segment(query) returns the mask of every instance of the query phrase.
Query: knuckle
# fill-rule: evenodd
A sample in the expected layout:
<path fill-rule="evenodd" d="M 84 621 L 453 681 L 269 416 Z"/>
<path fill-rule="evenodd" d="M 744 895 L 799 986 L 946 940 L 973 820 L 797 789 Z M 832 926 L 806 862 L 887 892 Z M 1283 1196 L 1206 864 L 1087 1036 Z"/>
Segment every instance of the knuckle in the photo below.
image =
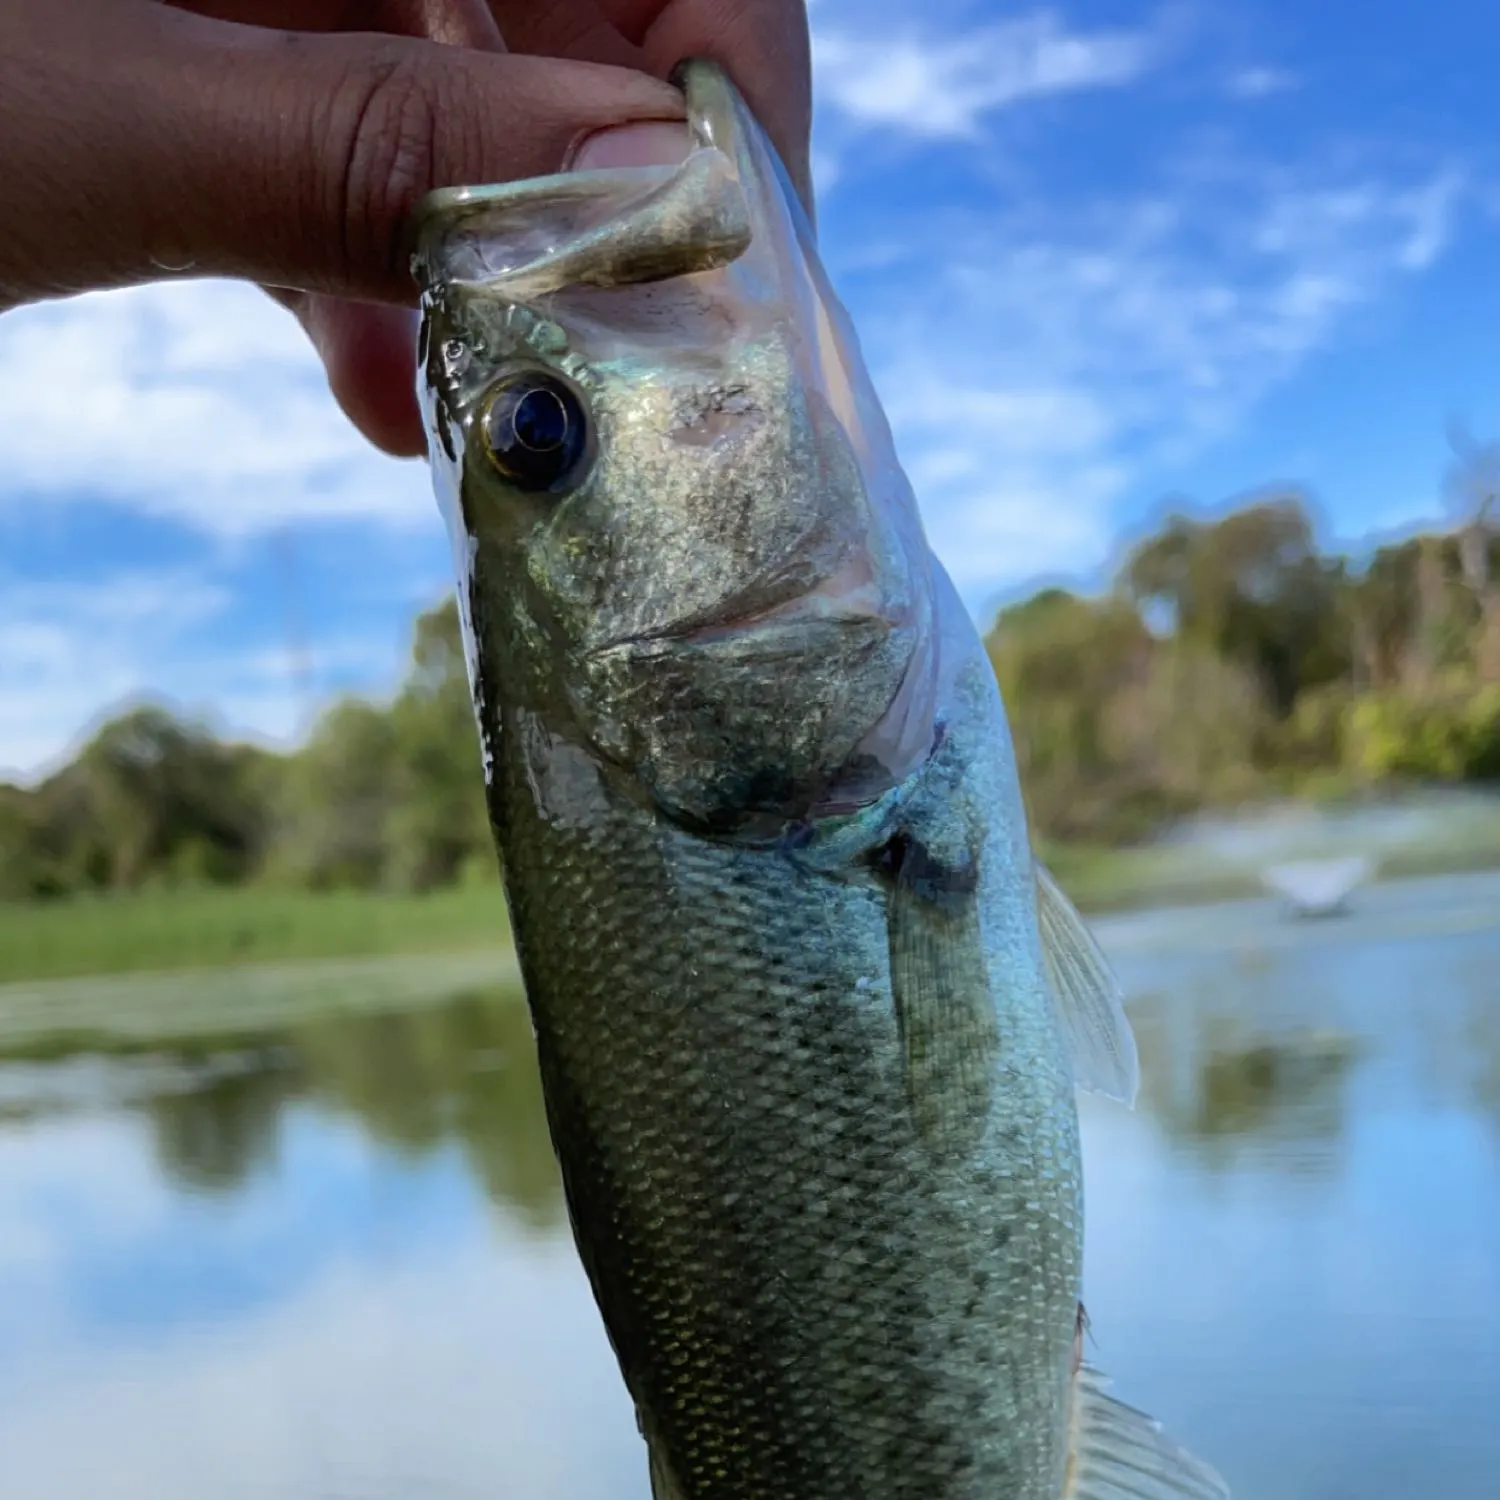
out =
<path fill-rule="evenodd" d="M 444 110 L 432 69 L 420 68 L 408 57 L 394 54 L 370 60 L 346 85 L 339 112 L 345 122 L 334 188 L 344 235 L 343 255 L 355 275 L 362 269 L 384 276 L 399 275 L 403 224 L 415 201 L 435 183 L 439 137 Z"/>

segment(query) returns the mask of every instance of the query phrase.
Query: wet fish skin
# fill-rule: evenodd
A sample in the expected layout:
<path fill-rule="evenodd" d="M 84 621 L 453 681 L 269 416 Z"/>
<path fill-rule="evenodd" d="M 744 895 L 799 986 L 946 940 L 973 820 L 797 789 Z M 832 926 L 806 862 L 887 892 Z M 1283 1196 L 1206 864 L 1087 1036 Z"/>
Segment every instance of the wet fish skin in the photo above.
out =
<path fill-rule="evenodd" d="M 909 1109 L 903 1043 L 888 975 L 887 894 L 876 880 L 834 878 L 769 851 L 701 840 L 598 786 L 590 815 L 548 819 L 536 802 L 532 769 L 521 756 L 501 756 L 495 791 L 504 822 L 513 917 L 534 1011 L 548 1107 L 579 1245 L 658 1460 L 689 1497 L 1055 1496 L 1061 1491 L 1056 1413 L 1063 1408 L 1076 1310 L 1081 1207 L 1072 1088 L 1032 965 L 1032 1000 L 999 1010 L 993 1092 L 949 1101 L 960 1129 L 982 1114 L 981 1140 L 955 1155 L 925 1137 Z M 571 757 L 518 718 L 503 726 L 543 764 Z M 1004 940 L 1025 944 L 1024 923 L 994 933 L 993 969 L 1006 969 Z M 964 737 L 954 735 L 939 769 L 960 769 Z M 988 861 L 1017 861 L 997 840 L 983 852 Z"/>
<path fill-rule="evenodd" d="M 712 288 L 683 287 L 667 297 L 669 335 L 653 326 L 652 287 L 631 295 L 576 287 L 546 298 L 547 311 L 494 296 L 488 283 L 437 286 L 426 306 L 426 386 L 443 397 L 435 438 L 454 487 L 450 515 L 460 548 L 476 547 L 470 596 L 493 595 L 475 644 L 482 659 L 504 667 L 504 696 L 528 700 L 602 759 L 627 766 L 669 815 L 712 828 L 805 808 L 807 791 L 833 781 L 896 692 L 919 640 L 921 591 L 899 529 L 869 506 L 848 436 L 796 370 L 798 351 L 783 328 L 747 299 Z M 505 370 L 540 366 L 566 379 L 588 407 L 598 453 L 584 481 L 564 496 L 517 496 L 485 461 L 480 424 L 482 397 Z M 777 632 L 736 630 L 734 624 L 813 596 L 847 569 L 865 572 L 877 605 L 781 619 Z M 675 228 L 686 209 L 667 204 L 662 215 Z"/>
<path fill-rule="evenodd" d="M 853 340 L 763 137 L 720 74 L 700 66 L 684 80 L 698 146 L 733 164 L 660 172 L 440 202 L 424 240 L 424 396 L 435 476 L 454 540 L 494 825 L 574 1234 L 642 1424 L 657 1500 L 1100 1500 L 1109 1495 L 1220 1497 L 1220 1483 L 1076 1370 L 1083 1214 L 1074 1080 L 1120 1083 L 1134 1063 L 1096 959 L 1054 887 L 1037 883 L 1004 712 L 977 633 L 928 548 Z M 594 428 L 589 459 L 561 490 L 525 494 L 498 476 L 485 449 L 488 394 L 519 369 L 566 381 Z M 748 239 L 735 248 L 733 191 L 743 192 Z"/>

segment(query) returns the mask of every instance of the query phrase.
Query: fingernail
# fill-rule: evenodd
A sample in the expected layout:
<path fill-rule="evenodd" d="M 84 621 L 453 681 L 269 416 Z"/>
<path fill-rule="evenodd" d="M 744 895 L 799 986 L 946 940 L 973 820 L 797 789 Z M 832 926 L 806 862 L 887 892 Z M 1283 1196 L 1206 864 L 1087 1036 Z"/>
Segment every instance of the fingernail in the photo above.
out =
<path fill-rule="evenodd" d="M 687 157 L 693 142 L 684 122 L 644 121 L 599 130 L 586 137 L 575 150 L 567 169 L 574 171 L 661 165 L 677 165 Z"/>

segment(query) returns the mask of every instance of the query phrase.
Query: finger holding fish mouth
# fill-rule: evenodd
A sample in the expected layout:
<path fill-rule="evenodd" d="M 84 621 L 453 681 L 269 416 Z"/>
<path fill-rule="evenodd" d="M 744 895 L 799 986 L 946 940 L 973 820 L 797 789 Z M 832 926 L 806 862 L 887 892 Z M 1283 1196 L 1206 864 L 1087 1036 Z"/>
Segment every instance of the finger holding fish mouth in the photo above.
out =
<path fill-rule="evenodd" d="M 1117 1401 L 1084 1355 L 1082 1157 L 1074 1092 L 1080 1086 L 1129 1104 L 1138 1089 L 1138 1055 L 1113 974 L 1077 912 L 1032 854 L 1019 773 L 993 671 L 972 620 L 929 546 L 859 347 L 772 148 L 724 72 L 697 60 L 681 71 L 689 114 L 674 165 L 617 161 L 584 173 L 435 193 L 418 212 L 413 237 L 425 319 L 419 380 L 435 495 L 449 529 L 490 806 L 573 1237 L 637 1413 L 655 1500 L 1228 1500 L 1223 1481 L 1146 1415 Z"/>
<path fill-rule="evenodd" d="M 333 392 L 347 415 L 373 444 L 397 456 L 419 456 L 424 441 L 409 387 L 415 326 L 403 228 L 410 208 L 433 187 L 544 175 L 565 166 L 660 159 L 664 136 L 649 125 L 682 119 L 682 98 L 665 78 L 688 51 L 719 57 L 761 110 L 805 193 L 809 106 L 806 20 L 801 0 L 580 0 L 542 5 L 503 0 L 61 0 L 47 6 L 7 6 L 0 14 L 0 127 L 7 163 L 0 192 L 0 311 L 37 300 L 179 276 L 225 276 L 257 281 L 298 317 L 324 363 Z"/>
<path fill-rule="evenodd" d="M 456 19 L 453 6 L 408 6 L 419 22 L 433 27 L 433 40 L 516 55 L 605 64 L 665 78 L 684 56 L 714 56 L 730 70 L 763 119 L 810 214 L 815 209 L 808 161 L 811 103 L 807 23 L 803 0 L 769 0 L 737 5 L 716 0 L 620 0 L 543 6 L 512 0 L 483 5 L 480 19 Z M 421 425 L 410 395 L 409 364 L 416 319 L 403 307 L 295 293 L 275 294 L 295 312 L 324 361 L 335 396 L 355 424 L 377 446 L 401 458 L 425 452 Z M 573 171 L 676 163 L 683 157 L 684 139 L 675 114 L 671 120 L 644 118 L 581 133 L 559 164 Z M 528 174 L 523 169 L 494 171 L 470 181 L 502 181 Z"/>

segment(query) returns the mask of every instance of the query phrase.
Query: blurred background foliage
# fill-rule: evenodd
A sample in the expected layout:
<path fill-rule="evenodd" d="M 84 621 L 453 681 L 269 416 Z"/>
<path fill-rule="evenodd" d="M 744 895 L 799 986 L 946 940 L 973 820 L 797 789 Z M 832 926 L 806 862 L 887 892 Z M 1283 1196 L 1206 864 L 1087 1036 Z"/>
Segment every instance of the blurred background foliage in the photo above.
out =
<path fill-rule="evenodd" d="M 480 758 L 455 605 L 451 600 L 417 619 L 410 670 L 390 705 L 346 697 L 324 711 L 305 745 L 289 755 L 220 741 L 202 725 L 184 722 L 157 705 L 138 705 L 103 725 L 71 762 L 31 789 L 0 787 L 0 898 L 48 897 L 83 891 L 137 890 L 150 886 L 235 885 L 250 881 L 324 891 L 350 888 L 417 891 L 495 877 L 495 858 L 486 820 Z"/>
<path fill-rule="evenodd" d="M 1043 838 L 1124 843 L 1148 836 L 1170 819 L 1207 808 L 1274 798 L 1382 792 L 1403 783 L 1473 783 L 1500 780 L 1500 540 L 1482 523 L 1383 545 L 1363 562 L 1320 552 L 1305 499 L 1291 492 L 1263 494 L 1215 521 L 1174 514 L 1126 555 L 1107 593 L 1090 598 L 1051 588 L 1001 612 L 986 640 L 1010 713 L 1032 817 Z"/>
<path fill-rule="evenodd" d="M 1147 838 L 1172 820 L 1202 809 L 1272 799 L 1382 792 L 1403 784 L 1500 782 L 1500 537 L 1493 533 L 1485 450 L 1449 475 L 1454 528 L 1386 544 L 1361 560 L 1320 551 L 1306 499 L 1295 491 L 1263 493 L 1214 520 L 1174 513 L 1124 557 L 1107 590 L 1093 597 L 1049 587 L 999 612 L 986 641 L 1007 704 L 1036 834 L 1049 843 L 1126 844 Z M 33 788 L 0 786 L 0 897 L 11 901 L 87 892 L 254 884 L 304 890 L 418 892 L 494 880 L 495 868 L 456 610 L 451 599 L 417 619 L 407 678 L 389 705 L 348 697 L 325 710 L 303 748 L 284 754 L 218 740 L 209 730 L 148 703 L 105 723 L 70 763 Z"/>

